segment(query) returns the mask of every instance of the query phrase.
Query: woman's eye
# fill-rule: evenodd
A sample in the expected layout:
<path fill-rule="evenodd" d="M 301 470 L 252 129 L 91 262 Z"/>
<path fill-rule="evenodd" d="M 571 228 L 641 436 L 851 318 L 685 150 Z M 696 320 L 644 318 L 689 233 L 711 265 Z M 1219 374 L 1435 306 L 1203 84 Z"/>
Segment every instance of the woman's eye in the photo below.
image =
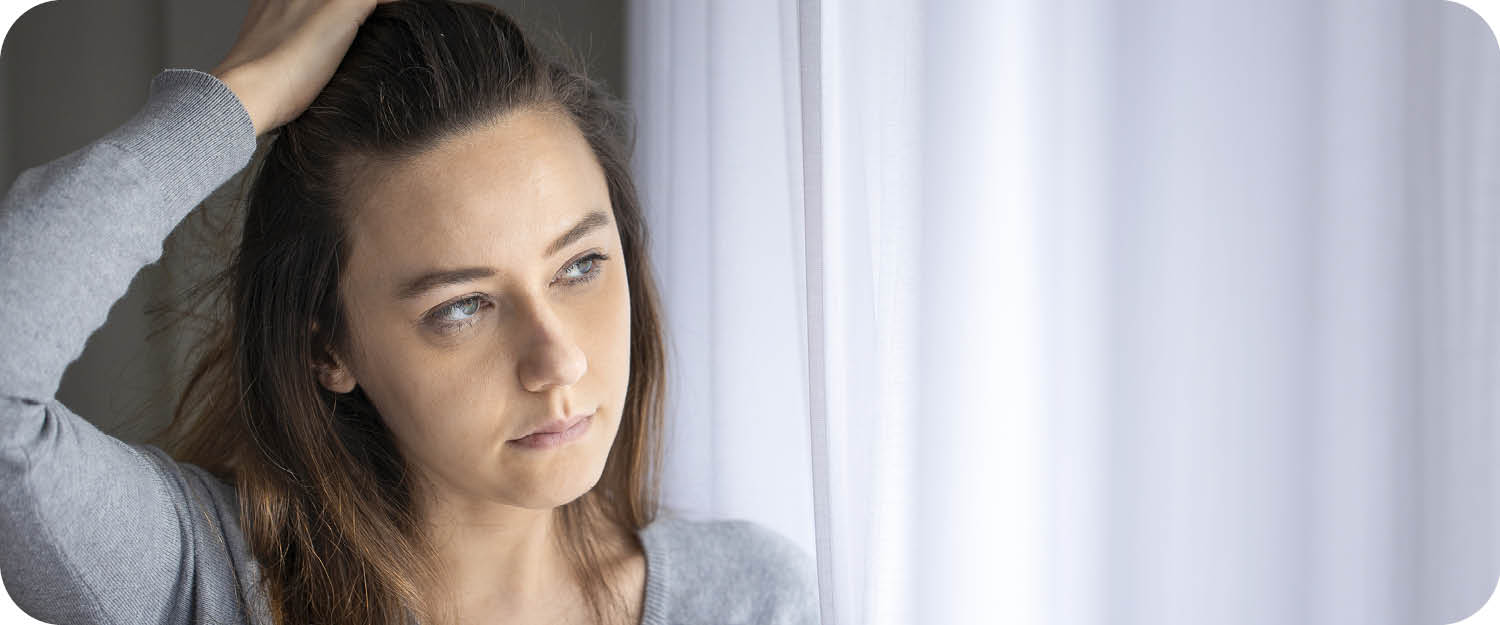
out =
<path fill-rule="evenodd" d="M 454 303 L 447 307 L 441 312 L 445 313 L 438 318 L 443 321 L 462 321 L 475 314 L 478 310 L 481 302 L 479 296 L 472 296 Z"/>
<path fill-rule="evenodd" d="M 587 282 L 594 279 L 601 270 L 600 264 L 610 257 L 600 253 L 592 253 L 571 264 L 563 274 L 564 280 L 571 284 Z"/>
<path fill-rule="evenodd" d="M 448 333 L 458 330 L 471 323 L 485 302 L 482 295 L 473 295 L 438 309 L 431 317 L 431 323 L 442 333 Z"/>

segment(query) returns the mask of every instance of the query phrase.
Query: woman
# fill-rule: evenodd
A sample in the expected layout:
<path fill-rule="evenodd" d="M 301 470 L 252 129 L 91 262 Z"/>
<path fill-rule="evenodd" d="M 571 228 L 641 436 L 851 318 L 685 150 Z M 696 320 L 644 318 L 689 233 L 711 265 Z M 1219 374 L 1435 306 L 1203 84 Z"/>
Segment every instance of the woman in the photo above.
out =
<path fill-rule="evenodd" d="M 542 58 L 510 20 L 486 6 L 426 0 L 256 1 L 228 57 L 210 73 L 170 69 L 155 77 L 146 107 L 119 129 L 74 153 L 19 175 L 0 210 L 0 499 L 0 571 L 16 603 L 38 619 L 60 623 L 805 623 L 817 620 L 810 560 L 786 539 L 750 523 L 656 519 L 663 360 L 644 221 L 626 166 L 628 137 L 619 109 L 588 78 Z M 250 161 L 258 137 L 273 137 L 249 190 L 242 238 L 223 280 L 224 330 L 211 336 L 161 449 L 113 440 L 53 399 L 63 372 L 139 269 L 159 256 L 162 240 L 190 209 Z"/>

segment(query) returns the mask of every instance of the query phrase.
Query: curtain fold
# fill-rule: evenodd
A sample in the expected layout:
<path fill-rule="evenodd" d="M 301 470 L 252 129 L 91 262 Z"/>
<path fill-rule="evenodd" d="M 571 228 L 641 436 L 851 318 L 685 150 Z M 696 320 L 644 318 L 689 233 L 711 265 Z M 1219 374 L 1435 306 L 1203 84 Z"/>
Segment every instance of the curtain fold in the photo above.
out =
<path fill-rule="evenodd" d="M 651 254 L 662 295 L 668 346 L 669 388 L 665 504 L 688 518 L 724 517 L 756 520 L 799 543 L 809 554 L 815 552 L 807 392 L 801 201 L 796 5 L 792 3 L 688 3 L 649 1 L 630 5 L 629 94 L 638 122 L 634 168 L 654 241 Z"/>
<path fill-rule="evenodd" d="M 636 106 L 647 118 L 639 167 L 666 251 L 659 255 L 689 369 L 675 442 L 698 444 L 673 464 L 673 495 L 707 514 L 751 514 L 795 535 L 819 559 L 824 625 L 975 622 L 1068 624 L 1454 623 L 1488 600 L 1499 572 L 1494 535 L 1496 322 L 1500 51 L 1489 28 L 1467 8 L 1438 0 L 1054 1 L 783 0 L 771 4 L 641 2 L 634 27 Z M 759 403 L 802 412 L 801 450 L 752 436 L 722 435 L 764 416 L 743 412 L 742 380 L 755 380 Z M 758 297 L 742 299 L 686 278 L 693 272 L 759 284 Z M 748 487 L 724 473 L 762 471 L 799 489 Z M 749 268 L 732 257 L 748 245 L 761 251 Z M 755 313 L 727 315 L 723 307 L 742 303 Z"/>

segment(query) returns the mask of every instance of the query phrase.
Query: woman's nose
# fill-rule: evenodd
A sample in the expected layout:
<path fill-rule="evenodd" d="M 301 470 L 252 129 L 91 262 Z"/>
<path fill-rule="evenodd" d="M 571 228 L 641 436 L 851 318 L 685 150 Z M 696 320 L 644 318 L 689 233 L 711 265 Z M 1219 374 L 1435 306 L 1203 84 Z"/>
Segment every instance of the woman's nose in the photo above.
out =
<path fill-rule="evenodd" d="M 575 329 L 570 326 L 543 300 L 528 307 L 530 322 L 524 330 L 527 334 L 520 343 L 523 349 L 517 370 L 523 387 L 532 392 L 540 392 L 552 387 L 573 385 L 581 378 L 587 368 L 586 355 L 573 337 Z"/>

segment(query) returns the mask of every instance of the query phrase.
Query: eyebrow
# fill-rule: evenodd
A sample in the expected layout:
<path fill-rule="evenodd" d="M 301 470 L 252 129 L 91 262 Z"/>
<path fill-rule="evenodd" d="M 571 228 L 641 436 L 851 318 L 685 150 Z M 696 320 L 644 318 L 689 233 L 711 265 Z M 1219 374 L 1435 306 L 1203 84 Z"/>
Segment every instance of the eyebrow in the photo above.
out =
<path fill-rule="evenodd" d="M 549 246 L 544 253 L 544 257 L 549 257 L 554 255 L 563 248 L 586 235 L 592 230 L 610 224 L 610 217 L 603 211 L 597 209 L 589 213 L 568 231 L 562 235 Z"/>
<path fill-rule="evenodd" d="M 495 275 L 496 269 L 489 267 L 467 267 L 458 269 L 429 271 L 403 282 L 397 290 L 397 298 L 401 300 L 413 299 L 437 288 L 470 282 Z M 547 247 L 543 257 L 550 257 L 568 245 L 585 236 L 594 230 L 610 223 L 610 216 L 602 210 L 594 210 L 586 215 L 576 224 Z"/>

